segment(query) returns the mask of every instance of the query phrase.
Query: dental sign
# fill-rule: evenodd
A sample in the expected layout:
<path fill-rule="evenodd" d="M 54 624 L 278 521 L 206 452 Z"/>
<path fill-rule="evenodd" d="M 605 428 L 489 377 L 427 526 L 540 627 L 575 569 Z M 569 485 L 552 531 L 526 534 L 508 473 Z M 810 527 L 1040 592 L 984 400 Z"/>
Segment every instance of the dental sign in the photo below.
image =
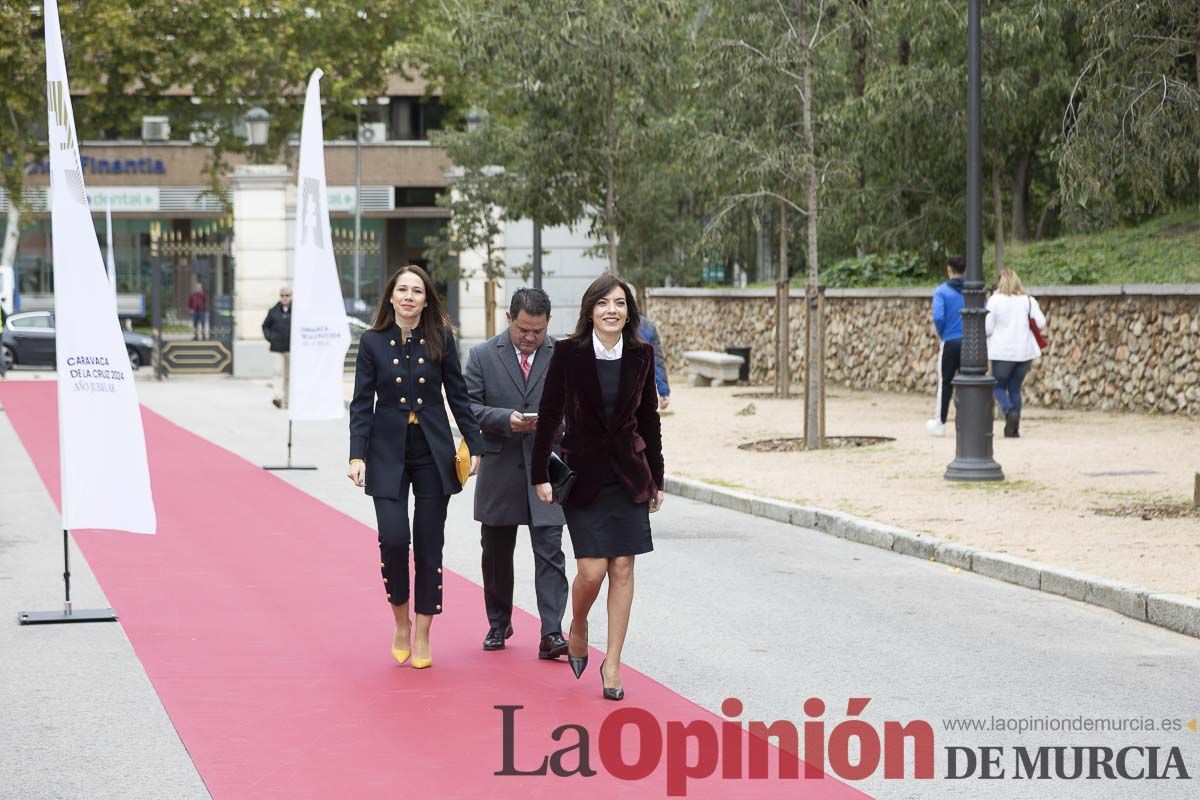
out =
<path fill-rule="evenodd" d="M 101 212 L 108 210 L 115 212 L 157 212 L 160 208 L 159 187 L 88 187 L 86 193 L 89 207 L 94 212 Z"/>
<path fill-rule="evenodd" d="M 355 187 L 328 187 L 328 210 L 331 212 L 353 212 L 355 208 L 356 192 Z"/>

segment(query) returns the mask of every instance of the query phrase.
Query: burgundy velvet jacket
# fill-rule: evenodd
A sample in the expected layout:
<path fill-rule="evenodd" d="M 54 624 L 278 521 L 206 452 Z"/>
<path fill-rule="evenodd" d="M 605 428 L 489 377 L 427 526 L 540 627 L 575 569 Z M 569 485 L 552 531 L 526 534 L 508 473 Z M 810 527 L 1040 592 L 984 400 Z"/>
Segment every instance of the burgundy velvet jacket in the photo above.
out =
<path fill-rule="evenodd" d="M 588 506 L 595 500 L 607 471 L 605 465 L 610 463 L 635 504 L 649 501 L 664 484 L 664 466 L 654 369 L 654 349 L 646 343 L 632 348 L 627 341 L 621 359 L 619 391 L 614 415 L 610 421 L 605 417 L 593 346 L 590 336 L 583 347 L 570 338 L 555 343 L 542 394 L 531 462 L 531 482 L 536 485 L 549 482 L 548 463 L 555 432 L 565 419 L 565 432 L 561 444 L 562 459 L 578 474 L 566 506 Z"/>

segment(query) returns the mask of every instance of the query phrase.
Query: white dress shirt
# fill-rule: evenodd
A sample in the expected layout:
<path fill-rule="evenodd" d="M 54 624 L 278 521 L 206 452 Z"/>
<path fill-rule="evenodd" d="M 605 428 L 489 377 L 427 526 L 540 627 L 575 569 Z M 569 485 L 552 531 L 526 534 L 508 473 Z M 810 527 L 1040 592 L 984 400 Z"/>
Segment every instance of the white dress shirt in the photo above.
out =
<path fill-rule="evenodd" d="M 595 356 L 597 360 L 613 361 L 622 359 L 623 349 L 623 336 L 619 337 L 615 346 L 610 350 L 606 349 L 593 329 L 593 343 Z"/>
<path fill-rule="evenodd" d="M 528 362 L 531 367 L 537 352 L 536 350 L 528 355 Z M 519 362 L 523 354 L 518 347 L 514 346 L 514 350 L 516 354 Z"/>

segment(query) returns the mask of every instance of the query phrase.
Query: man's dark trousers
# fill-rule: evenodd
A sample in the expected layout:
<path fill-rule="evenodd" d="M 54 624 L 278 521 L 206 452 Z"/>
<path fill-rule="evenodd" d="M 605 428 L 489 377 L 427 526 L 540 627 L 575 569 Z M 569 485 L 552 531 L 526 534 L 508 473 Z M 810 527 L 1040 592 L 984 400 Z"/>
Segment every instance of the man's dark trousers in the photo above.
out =
<path fill-rule="evenodd" d="M 473 409 L 480 423 L 484 446 L 474 489 L 474 517 L 481 525 L 481 561 L 486 613 L 491 633 L 504 632 L 511 621 L 513 598 L 513 558 L 518 526 L 528 526 L 535 563 L 535 586 L 541 621 L 541 635 L 560 634 L 568 595 L 568 585 L 561 545 L 564 516 L 560 505 L 541 502 L 529 477 L 534 431 L 512 431 L 512 415 L 537 412 L 544 380 L 553 352 L 553 340 L 548 336 L 534 354 L 528 377 L 524 374 L 508 328 L 499 335 L 472 348 L 463 373 Z"/>
<path fill-rule="evenodd" d="M 518 526 L 495 526 L 481 524 L 482 566 L 485 606 L 490 627 L 503 631 L 511 622 L 513 602 L 514 576 L 513 562 Z M 529 526 L 535 562 L 535 585 L 541 623 L 541 636 L 561 632 L 567 593 L 567 581 L 564 556 L 561 548 L 562 526 Z"/>

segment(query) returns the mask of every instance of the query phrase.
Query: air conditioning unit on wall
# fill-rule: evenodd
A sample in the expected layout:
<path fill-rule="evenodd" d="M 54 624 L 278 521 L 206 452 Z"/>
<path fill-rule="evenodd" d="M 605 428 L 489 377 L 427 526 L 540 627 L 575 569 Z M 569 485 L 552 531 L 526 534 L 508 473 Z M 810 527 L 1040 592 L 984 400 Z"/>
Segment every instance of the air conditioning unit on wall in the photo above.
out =
<path fill-rule="evenodd" d="M 142 141 L 168 141 L 170 137 L 170 127 L 169 118 L 165 116 L 144 116 L 142 119 Z"/>
<path fill-rule="evenodd" d="M 383 122 L 369 122 L 362 125 L 359 133 L 361 142 L 365 144 L 370 143 L 378 143 L 386 141 L 387 137 L 387 125 Z"/>

